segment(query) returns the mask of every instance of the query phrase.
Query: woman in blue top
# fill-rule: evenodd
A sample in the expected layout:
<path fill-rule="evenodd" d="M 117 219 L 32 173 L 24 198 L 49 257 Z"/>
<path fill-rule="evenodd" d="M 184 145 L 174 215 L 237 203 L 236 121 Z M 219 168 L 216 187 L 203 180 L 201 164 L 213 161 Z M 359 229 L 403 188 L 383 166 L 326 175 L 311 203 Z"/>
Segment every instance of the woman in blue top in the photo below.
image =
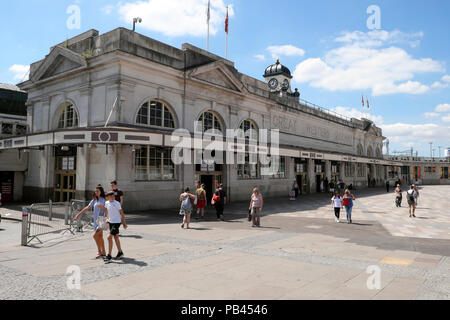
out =
<path fill-rule="evenodd" d="M 93 199 L 88 206 L 79 212 L 74 218 L 75 222 L 78 218 L 89 210 L 94 209 L 94 233 L 93 237 L 95 241 L 98 248 L 98 253 L 96 259 L 102 258 L 106 258 L 105 245 L 103 235 L 103 230 L 97 225 L 97 221 L 99 216 L 106 216 L 105 212 L 100 206 L 105 207 L 105 193 L 103 188 L 100 184 L 94 191 Z"/>
<path fill-rule="evenodd" d="M 347 189 L 343 198 L 343 206 L 345 207 L 347 215 L 347 223 L 350 224 L 352 223 L 352 210 L 354 205 L 355 197 L 353 194 L 352 195 L 348 189 Z"/>

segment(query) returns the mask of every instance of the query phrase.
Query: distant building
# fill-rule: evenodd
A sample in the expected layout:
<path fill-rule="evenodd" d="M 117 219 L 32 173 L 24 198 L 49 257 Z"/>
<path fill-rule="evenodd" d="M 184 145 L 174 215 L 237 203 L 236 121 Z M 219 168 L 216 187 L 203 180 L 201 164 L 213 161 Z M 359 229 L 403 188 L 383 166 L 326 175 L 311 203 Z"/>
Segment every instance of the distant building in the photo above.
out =
<path fill-rule="evenodd" d="M 0 84 L 0 139 L 10 138 L 16 136 L 22 136 L 27 134 L 27 109 L 26 104 L 27 98 L 27 94 L 16 86 L 5 84 Z M 0 192 L 2 195 L 2 202 L 5 203 L 12 201 L 17 201 L 22 199 L 22 195 L 24 182 L 24 174 L 27 168 L 27 155 L 16 150 L 0 150 Z"/>

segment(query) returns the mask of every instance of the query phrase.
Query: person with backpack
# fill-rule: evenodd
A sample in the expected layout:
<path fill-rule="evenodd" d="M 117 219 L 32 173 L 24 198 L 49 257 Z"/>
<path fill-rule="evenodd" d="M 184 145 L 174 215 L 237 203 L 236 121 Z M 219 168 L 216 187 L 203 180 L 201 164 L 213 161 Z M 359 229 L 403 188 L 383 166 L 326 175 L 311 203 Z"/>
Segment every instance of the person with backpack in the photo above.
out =
<path fill-rule="evenodd" d="M 409 208 L 409 212 L 410 218 L 412 217 L 416 218 L 415 214 L 416 206 L 416 199 L 417 193 L 413 184 L 408 192 L 407 190 L 407 197 Z"/>
<path fill-rule="evenodd" d="M 347 189 L 343 198 L 342 204 L 345 209 L 346 209 L 347 217 L 347 222 L 348 224 L 352 224 L 352 210 L 354 205 L 355 197 L 353 194 L 351 194 L 350 190 Z"/>
<path fill-rule="evenodd" d="M 180 209 L 180 215 L 184 216 L 182 225 L 181 226 L 184 230 L 185 223 L 188 229 L 190 229 L 189 224 L 190 226 L 190 220 L 192 212 L 194 205 L 195 196 L 190 193 L 189 187 L 185 188 L 185 192 L 180 195 L 181 208 Z"/>
<path fill-rule="evenodd" d="M 211 201 L 211 204 L 215 207 L 217 218 L 217 220 L 221 220 L 221 208 L 223 208 L 224 207 L 220 205 L 221 198 L 219 189 L 217 189 Z"/>

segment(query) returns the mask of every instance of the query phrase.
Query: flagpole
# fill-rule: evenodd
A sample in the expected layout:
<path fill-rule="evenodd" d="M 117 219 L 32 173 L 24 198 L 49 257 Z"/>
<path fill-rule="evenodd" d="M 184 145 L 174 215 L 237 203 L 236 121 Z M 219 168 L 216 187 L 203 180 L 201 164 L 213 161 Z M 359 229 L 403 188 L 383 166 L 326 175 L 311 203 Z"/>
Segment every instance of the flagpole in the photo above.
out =
<path fill-rule="evenodd" d="M 209 53 L 210 49 L 210 0 L 208 0 L 207 17 L 207 50 Z"/>
<path fill-rule="evenodd" d="M 229 21 L 228 18 L 229 20 L 228 11 L 228 5 L 227 7 L 227 11 L 225 24 L 226 38 L 226 54 L 225 56 L 227 60 L 228 58 L 228 25 Z"/>

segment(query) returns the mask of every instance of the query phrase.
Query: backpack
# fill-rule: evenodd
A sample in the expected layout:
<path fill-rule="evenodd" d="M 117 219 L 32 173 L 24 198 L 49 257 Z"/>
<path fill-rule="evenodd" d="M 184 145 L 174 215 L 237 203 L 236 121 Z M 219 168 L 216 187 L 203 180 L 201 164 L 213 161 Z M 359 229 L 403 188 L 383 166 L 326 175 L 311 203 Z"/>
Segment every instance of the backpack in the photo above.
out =
<path fill-rule="evenodd" d="M 185 196 L 187 197 L 183 200 L 182 204 L 182 208 L 186 210 L 188 210 L 192 209 L 192 207 L 191 198 L 189 196 Z"/>
<path fill-rule="evenodd" d="M 219 203 L 221 200 L 220 194 L 219 196 L 215 195 L 214 194 L 213 199 L 214 203 Z"/>
<path fill-rule="evenodd" d="M 347 197 L 343 199 L 343 206 L 348 207 L 350 206 L 351 202 L 350 203 L 350 198 L 347 198 Z"/>
<path fill-rule="evenodd" d="M 409 199 L 411 202 L 415 202 L 414 193 L 416 192 L 414 191 L 411 193 L 408 192 Z"/>

